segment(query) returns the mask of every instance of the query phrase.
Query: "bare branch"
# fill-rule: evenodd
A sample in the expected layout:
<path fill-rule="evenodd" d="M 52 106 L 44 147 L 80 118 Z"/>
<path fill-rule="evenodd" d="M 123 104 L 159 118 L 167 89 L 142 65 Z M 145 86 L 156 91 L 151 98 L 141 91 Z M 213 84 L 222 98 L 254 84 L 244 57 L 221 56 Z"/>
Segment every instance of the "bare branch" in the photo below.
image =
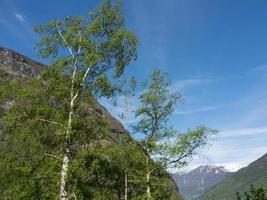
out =
<path fill-rule="evenodd" d="M 79 39 L 79 46 L 77 54 L 78 53 L 79 54 L 81 49 L 81 45 L 82 39 L 81 33 L 78 29 Z"/>
<path fill-rule="evenodd" d="M 46 119 L 40 118 L 31 118 L 31 119 L 44 122 L 49 123 L 51 123 L 59 126 L 65 129 L 65 126 L 62 124 L 58 122 Z M 17 119 L 21 118 L 26 117 L 30 118 L 29 115 L 24 112 L 23 115 L 21 115 L 17 117 L 12 117 L 12 119 Z"/>
<path fill-rule="evenodd" d="M 59 160 L 62 161 L 63 161 L 63 159 L 57 156 L 51 154 L 45 153 L 44 152 L 44 156 L 48 156 Z"/>
<path fill-rule="evenodd" d="M 32 118 L 31 119 L 35 120 L 40 121 L 47 123 L 51 123 L 59 126 L 65 129 L 65 126 L 62 124 L 58 122 L 46 119 L 40 118 Z M 23 115 L 22 115 L 18 117 L 14 117 L 14 119 L 25 117 L 26 117 L 30 118 L 28 114 L 27 115 L 24 111 Z"/>
<path fill-rule="evenodd" d="M 40 118 L 36 118 L 33 120 L 43 121 L 41 122 L 51 123 L 59 126 L 65 129 L 65 126 L 62 124 L 58 122 L 50 120 Z"/>
<path fill-rule="evenodd" d="M 77 91 L 75 95 L 74 95 L 72 99 L 73 99 L 73 102 L 75 102 L 80 92 L 80 91 L 84 85 L 87 77 L 89 73 L 91 68 L 94 64 L 93 63 L 89 65 L 86 70 L 82 79 L 81 84 L 80 82 L 80 87 Z M 95 50 L 98 51 L 98 48 Z"/>
<path fill-rule="evenodd" d="M 57 27 L 56 25 L 57 29 L 59 35 L 67 47 L 69 51 L 69 52 L 74 59 L 74 55 L 72 50 L 70 46 L 67 42 L 63 35 L 62 34 L 60 30 L 58 24 Z"/>
<path fill-rule="evenodd" d="M 193 146 L 187 151 L 186 151 L 180 155 L 174 160 L 171 161 L 165 164 L 164 168 L 168 168 L 170 165 L 175 164 L 180 162 L 184 159 L 190 157 L 193 153 L 199 146 L 199 143 L 198 143 Z"/>

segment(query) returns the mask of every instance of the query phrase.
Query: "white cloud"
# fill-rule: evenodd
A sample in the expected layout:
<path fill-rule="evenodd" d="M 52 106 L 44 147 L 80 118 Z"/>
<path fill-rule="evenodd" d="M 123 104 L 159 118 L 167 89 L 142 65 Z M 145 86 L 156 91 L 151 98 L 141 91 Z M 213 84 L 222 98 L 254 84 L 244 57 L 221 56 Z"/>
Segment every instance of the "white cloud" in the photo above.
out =
<path fill-rule="evenodd" d="M 219 164 L 218 162 L 217 166 L 222 166 L 227 170 L 231 172 L 235 172 L 239 170 L 240 168 L 245 167 L 241 165 L 236 163 L 223 163 Z"/>
<path fill-rule="evenodd" d="M 251 69 L 251 72 L 262 72 L 260 73 L 265 72 L 266 72 L 267 68 L 267 64 L 262 64 L 264 65 L 260 65 L 255 67 Z"/>
<path fill-rule="evenodd" d="M 237 129 L 225 130 L 219 133 L 223 137 L 228 137 L 245 136 L 251 136 L 261 134 L 267 134 L 267 127 L 258 127 L 254 128 L 247 128 Z"/>
<path fill-rule="evenodd" d="M 25 22 L 25 15 L 23 15 L 19 13 L 16 13 L 14 14 L 17 19 L 22 23 Z"/>
<path fill-rule="evenodd" d="M 197 109 L 190 110 L 184 111 L 177 111 L 173 114 L 178 115 L 184 115 L 197 113 L 201 112 L 205 112 L 218 109 L 222 107 L 223 106 L 211 106 L 209 107 L 205 107 Z"/>
<path fill-rule="evenodd" d="M 175 82 L 170 86 L 170 90 L 173 91 L 177 91 L 177 90 L 179 91 L 184 89 L 188 87 L 190 87 L 194 85 L 200 85 L 198 84 L 208 83 L 214 81 L 213 79 L 209 79 L 203 78 L 205 79 L 201 79 L 195 78 L 197 79 L 191 79 L 179 80 Z"/>

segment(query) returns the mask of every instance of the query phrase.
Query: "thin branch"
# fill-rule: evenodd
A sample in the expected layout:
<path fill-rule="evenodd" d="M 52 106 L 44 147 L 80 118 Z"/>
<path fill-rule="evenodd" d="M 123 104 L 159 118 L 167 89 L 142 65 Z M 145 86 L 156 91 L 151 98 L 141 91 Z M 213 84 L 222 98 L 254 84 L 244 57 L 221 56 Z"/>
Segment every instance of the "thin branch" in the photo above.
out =
<path fill-rule="evenodd" d="M 92 62 L 88 67 L 84 75 L 81 83 L 80 85 L 82 88 L 85 82 L 89 72 L 91 68 L 94 64 Z M 96 46 L 96 54 L 98 52 L 98 48 Z"/>
<path fill-rule="evenodd" d="M 63 35 L 62 34 L 60 30 L 58 24 L 57 27 L 56 25 L 57 29 L 59 35 L 67 47 L 69 51 L 73 58 L 74 58 L 74 55 L 70 46 L 67 42 Z"/>
<path fill-rule="evenodd" d="M 41 122 L 51 123 L 59 126 L 65 129 L 65 126 L 62 124 L 58 122 L 50 120 L 40 118 L 37 118 L 33 120 L 43 121 Z"/>
<path fill-rule="evenodd" d="M 79 44 L 78 53 L 77 51 L 78 55 L 80 53 L 82 40 L 81 32 L 78 30 L 79 38 Z"/>
<path fill-rule="evenodd" d="M 63 159 L 57 156 L 51 154 L 45 153 L 44 152 L 44 156 L 48 156 L 59 160 L 62 161 L 63 161 Z"/>
<path fill-rule="evenodd" d="M 90 64 L 86 70 L 85 74 L 84 75 L 80 84 L 80 87 L 77 91 L 73 98 L 73 102 L 76 100 L 79 94 L 81 89 L 82 89 L 84 85 L 89 72 L 90 72 L 91 67 L 95 64 L 92 64 L 94 63 Z M 98 51 L 98 47 L 97 50 L 95 51 Z"/>
<path fill-rule="evenodd" d="M 164 168 L 166 168 L 170 166 L 171 164 L 175 164 L 176 163 L 181 162 L 181 160 L 187 157 L 189 157 L 193 154 L 194 150 L 195 150 L 199 147 L 199 143 L 198 143 L 195 145 L 190 149 L 186 152 L 182 154 L 176 159 L 169 162 L 165 164 Z"/>
<path fill-rule="evenodd" d="M 65 126 L 62 124 L 58 122 L 54 121 L 41 118 L 33 118 L 33 120 L 42 121 L 42 122 L 51 123 L 59 126 L 65 129 Z M 24 111 L 23 115 L 22 115 L 19 117 L 16 118 L 26 117 L 30 118 L 29 115 L 27 115 Z"/>
<path fill-rule="evenodd" d="M 28 117 L 28 116 L 24 111 L 23 115 L 22 115 L 15 117 L 10 117 L 13 119 L 19 119 L 24 117 Z"/>
<path fill-rule="evenodd" d="M 30 118 L 29 115 L 24 112 L 23 114 L 17 117 L 12 117 L 12 119 L 17 119 L 25 117 L 27 117 L 31 119 L 44 122 L 49 123 L 51 123 L 59 126 L 65 129 L 65 126 L 62 124 L 58 122 L 54 121 L 41 118 Z"/>

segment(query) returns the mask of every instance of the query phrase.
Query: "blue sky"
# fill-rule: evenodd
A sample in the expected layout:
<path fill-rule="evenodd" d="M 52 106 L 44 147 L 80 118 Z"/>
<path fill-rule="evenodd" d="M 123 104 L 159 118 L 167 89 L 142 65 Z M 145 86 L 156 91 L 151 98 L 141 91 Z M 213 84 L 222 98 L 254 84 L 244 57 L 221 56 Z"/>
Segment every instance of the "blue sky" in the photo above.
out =
<path fill-rule="evenodd" d="M 129 67 L 128 73 L 136 75 L 139 80 L 144 79 L 154 67 L 160 68 L 169 73 L 173 89 L 178 89 L 184 97 L 184 102 L 178 105 L 174 116 L 171 121 L 172 125 L 179 130 L 185 130 L 199 125 L 203 125 L 220 130 L 220 135 L 211 141 L 212 146 L 202 150 L 202 156 L 188 167 L 192 168 L 200 164 L 213 164 L 224 165 L 229 168 L 235 168 L 244 166 L 267 152 L 267 93 L 266 89 L 267 81 L 267 1 L 263 0 L 200 0 L 123 0 L 123 5 L 128 27 L 137 34 L 140 43 L 138 55 L 138 60 Z M 34 25 L 44 23 L 52 19 L 58 19 L 70 15 L 86 15 L 88 11 L 96 7 L 101 1 L 93 0 L 89 1 L 79 0 L 48 0 L 44 1 L 28 0 L 0 0 L 0 45 L 15 50 L 37 60 L 33 47 L 37 40 L 37 35 L 31 30 Z"/>

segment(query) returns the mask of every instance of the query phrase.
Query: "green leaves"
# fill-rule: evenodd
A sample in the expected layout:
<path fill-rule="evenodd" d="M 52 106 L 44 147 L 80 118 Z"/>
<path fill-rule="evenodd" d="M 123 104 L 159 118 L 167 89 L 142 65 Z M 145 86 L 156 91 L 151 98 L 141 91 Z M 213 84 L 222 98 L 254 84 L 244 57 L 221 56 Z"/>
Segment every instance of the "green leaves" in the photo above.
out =
<path fill-rule="evenodd" d="M 159 70 L 154 70 L 150 76 L 150 79 L 142 82 L 143 92 L 139 97 L 139 102 L 140 106 L 135 110 L 135 115 L 138 120 L 136 124 L 133 125 L 133 129 L 136 133 L 141 134 L 140 138 L 140 143 L 144 149 L 146 155 L 151 157 L 153 160 L 147 159 L 146 164 L 146 175 L 151 174 L 151 177 L 147 184 L 149 186 L 155 184 L 152 192 L 153 198 L 156 198 L 158 192 L 165 188 L 156 185 L 156 179 L 159 175 L 155 172 L 158 171 L 157 166 L 161 166 L 163 169 L 178 168 L 185 166 L 191 160 L 194 155 L 197 155 L 197 150 L 206 145 L 210 136 L 216 134 L 216 130 L 209 129 L 203 126 L 198 127 L 194 130 L 189 129 L 186 133 L 179 133 L 170 126 L 168 122 L 175 110 L 177 102 L 181 100 L 181 95 L 177 92 L 171 92 L 170 82 L 165 77 L 166 74 Z M 148 197 L 150 196 L 148 192 Z"/>
<path fill-rule="evenodd" d="M 140 107 L 136 110 L 135 114 L 137 118 L 140 118 L 139 122 L 133 126 L 135 132 L 139 132 L 146 135 L 146 142 L 151 143 L 153 140 L 154 146 L 159 139 L 160 141 L 165 134 L 167 128 L 169 129 L 167 122 L 170 117 L 174 111 L 175 106 L 176 102 L 182 98 L 176 93 L 170 93 L 169 88 L 169 82 L 164 78 L 164 73 L 158 70 L 154 70 L 150 77 L 150 81 L 143 82 L 143 88 L 145 89 L 143 93 L 139 96 L 140 103 Z"/>
<path fill-rule="evenodd" d="M 51 57 L 64 74 L 71 74 L 76 68 L 77 72 L 77 79 L 74 81 L 81 82 L 78 78 L 83 77 L 88 69 L 89 72 L 85 78 L 87 84 L 83 84 L 91 93 L 110 96 L 114 92 L 112 84 L 113 84 L 113 79 L 119 78 L 124 72 L 125 67 L 130 64 L 130 62 L 136 59 L 137 55 L 137 40 L 136 36 L 125 28 L 124 19 L 122 14 L 121 5 L 117 3 L 112 4 L 110 0 L 106 0 L 94 11 L 90 13 L 89 17 L 67 17 L 63 20 L 55 20 L 50 22 L 45 25 L 40 25 L 35 27 L 35 31 L 40 34 L 40 39 L 37 48 L 39 51 L 39 56 L 47 58 Z M 66 66 L 70 67 L 67 71 Z M 98 82 L 97 85 L 93 83 Z"/>
<path fill-rule="evenodd" d="M 236 198 L 234 199 L 239 200 L 243 200 L 241 199 L 248 200 L 267 200 L 267 194 L 266 190 L 263 189 L 265 188 L 255 188 L 252 184 L 249 191 L 244 193 L 244 197 L 243 199 L 241 195 L 238 191 L 236 194 Z"/>

